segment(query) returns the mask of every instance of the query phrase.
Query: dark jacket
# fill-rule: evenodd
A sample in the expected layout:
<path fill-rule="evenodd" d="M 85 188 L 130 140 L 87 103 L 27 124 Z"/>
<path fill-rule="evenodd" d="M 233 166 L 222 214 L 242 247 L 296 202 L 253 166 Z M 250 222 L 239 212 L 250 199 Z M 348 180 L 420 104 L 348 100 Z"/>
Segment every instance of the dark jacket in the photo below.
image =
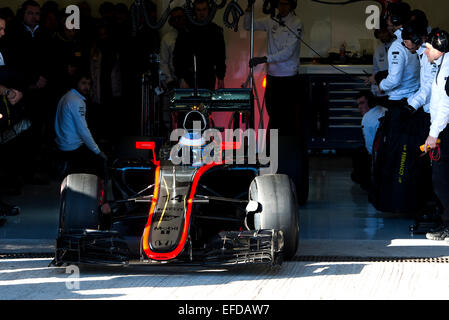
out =
<path fill-rule="evenodd" d="M 43 34 L 41 28 L 37 29 L 33 38 L 29 32 L 22 23 L 18 23 L 11 26 L 6 35 L 8 50 L 8 65 L 18 70 L 26 73 L 32 77 L 34 84 L 40 76 L 48 77 L 48 66 L 49 64 L 47 48 L 49 43 Z"/>
<path fill-rule="evenodd" d="M 214 90 L 216 78 L 223 81 L 226 71 L 226 51 L 223 33 L 223 29 L 214 23 L 210 23 L 205 26 L 190 26 L 188 31 L 180 32 L 177 38 L 174 51 L 174 60 L 175 74 L 180 79 L 184 79 L 192 89 L 194 86 L 194 60 L 193 56 L 196 55 L 197 65 L 197 75 L 198 87 L 207 89 Z"/>

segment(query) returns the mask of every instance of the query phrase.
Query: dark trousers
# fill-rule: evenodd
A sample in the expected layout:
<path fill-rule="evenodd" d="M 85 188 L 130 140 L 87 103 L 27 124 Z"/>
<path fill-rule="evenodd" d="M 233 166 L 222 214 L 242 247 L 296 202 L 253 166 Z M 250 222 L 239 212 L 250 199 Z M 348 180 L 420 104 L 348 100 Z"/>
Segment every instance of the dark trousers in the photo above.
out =
<path fill-rule="evenodd" d="M 304 126 L 298 124 L 302 118 L 300 114 L 300 105 L 299 101 L 300 81 L 299 75 L 287 77 L 276 77 L 268 75 L 267 78 L 267 85 L 265 95 L 267 112 L 270 118 L 269 123 L 269 129 L 278 129 L 280 136 L 299 136 L 303 137 Z"/>
<path fill-rule="evenodd" d="M 267 84 L 265 96 L 267 111 L 270 118 L 269 123 L 269 129 L 275 129 L 279 130 L 279 147 L 278 151 L 279 159 L 279 164 L 278 173 L 288 174 L 295 184 L 299 204 L 306 204 L 309 192 L 309 170 L 308 149 L 306 133 L 306 118 L 301 109 L 300 98 L 301 84 L 299 75 L 288 77 L 279 77 L 267 76 Z"/>
<path fill-rule="evenodd" d="M 372 170 L 372 156 L 368 152 L 364 146 L 359 148 L 353 151 L 352 157 L 352 161 L 353 171 L 351 175 L 351 179 L 355 182 L 361 185 L 362 188 L 367 189 L 371 188 Z"/>
<path fill-rule="evenodd" d="M 61 156 L 63 160 L 67 161 L 67 167 L 65 175 L 68 175 L 78 173 L 86 173 L 96 175 L 104 179 L 105 173 L 105 164 L 102 158 L 95 154 L 84 145 L 73 151 L 61 151 Z"/>
<path fill-rule="evenodd" d="M 433 161 L 432 166 L 432 179 L 435 193 L 441 204 L 444 210 L 441 218 L 445 224 L 449 224 L 449 130 L 447 127 L 440 135 L 441 142 L 440 146 L 441 152 L 441 157 L 439 161 Z"/>

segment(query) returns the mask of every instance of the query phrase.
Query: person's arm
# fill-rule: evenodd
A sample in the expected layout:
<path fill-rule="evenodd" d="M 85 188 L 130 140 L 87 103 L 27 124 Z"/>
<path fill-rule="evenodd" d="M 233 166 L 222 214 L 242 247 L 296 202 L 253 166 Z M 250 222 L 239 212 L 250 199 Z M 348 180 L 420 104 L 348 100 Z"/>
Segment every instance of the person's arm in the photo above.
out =
<path fill-rule="evenodd" d="M 429 136 L 434 138 L 437 139 L 442 131 L 446 128 L 449 122 L 449 98 L 446 93 L 446 92 L 442 93 L 439 94 L 442 94 L 441 100 L 440 98 L 438 102 L 438 106 L 436 109 L 437 111 L 430 128 Z"/>
<path fill-rule="evenodd" d="M 84 107 L 77 103 L 71 103 L 69 107 L 70 107 L 70 111 L 74 121 L 75 129 L 87 147 L 93 152 L 98 155 L 100 155 L 100 150 L 98 146 L 94 140 L 89 129 L 88 128 L 84 112 Z"/>
<path fill-rule="evenodd" d="M 396 88 L 400 85 L 402 80 L 406 62 L 406 57 L 403 51 L 399 50 L 396 46 L 392 46 L 389 51 L 388 54 L 389 67 L 388 72 L 388 77 L 381 82 L 379 86 L 382 91 L 387 92 L 392 90 Z"/>
<path fill-rule="evenodd" d="M 265 57 L 267 57 L 267 62 L 270 63 L 276 63 L 280 62 L 287 61 L 293 56 L 295 52 L 298 48 L 300 44 L 298 40 L 292 40 L 284 49 L 273 54 L 269 54 Z"/>
<path fill-rule="evenodd" d="M 301 40 L 303 36 L 304 31 L 303 30 L 303 26 L 301 23 L 297 23 L 297 24 L 290 26 L 288 31 L 289 36 L 289 40 L 286 46 L 281 50 L 275 53 L 267 55 L 267 63 L 276 63 L 280 62 L 287 61 L 300 49 L 301 44 Z"/>
<path fill-rule="evenodd" d="M 424 79 L 421 83 L 420 88 L 415 94 L 408 99 L 408 104 L 416 110 L 423 106 L 427 104 L 429 100 L 431 94 L 433 81 L 434 81 L 438 70 L 438 67 L 434 64 L 428 63 L 423 71 L 424 73 Z M 423 57 L 422 59 L 427 59 L 427 57 Z"/>

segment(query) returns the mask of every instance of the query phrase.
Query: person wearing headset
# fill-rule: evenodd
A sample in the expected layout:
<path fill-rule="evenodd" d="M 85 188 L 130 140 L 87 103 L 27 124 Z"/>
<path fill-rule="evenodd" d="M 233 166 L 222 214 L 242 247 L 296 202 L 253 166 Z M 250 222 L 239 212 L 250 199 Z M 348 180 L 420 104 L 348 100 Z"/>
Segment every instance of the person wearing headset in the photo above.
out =
<path fill-rule="evenodd" d="M 425 52 L 430 62 L 434 62 L 438 67 L 438 72 L 432 86 L 430 105 L 431 124 L 428 137 L 425 142 L 424 151 L 428 152 L 437 148 L 440 148 L 441 155 L 439 160 L 434 158 L 432 165 L 432 179 L 435 193 L 442 205 L 444 210 L 441 217 L 442 221 L 441 226 L 426 234 L 426 237 L 431 240 L 449 240 L 449 130 L 448 126 L 449 120 L 449 33 L 443 30 L 438 29 L 434 29 L 429 36 L 429 40 L 426 44 L 427 48 Z M 439 138 L 442 143 L 437 143 Z"/>
<path fill-rule="evenodd" d="M 417 92 L 407 99 L 405 106 L 410 113 L 415 113 L 418 109 L 422 108 L 427 115 L 430 111 L 429 109 L 432 85 L 437 73 L 438 68 L 436 64 L 429 61 L 424 53 L 426 49 L 425 44 L 428 35 L 427 31 L 428 23 L 424 20 L 414 20 L 405 26 L 402 33 L 402 37 L 404 41 L 404 45 L 412 54 L 416 53 L 418 55 L 420 63 L 420 87 Z"/>
<path fill-rule="evenodd" d="M 390 14 L 388 18 L 388 24 L 394 33 L 396 39 L 393 43 L 388 51 L 388 74 L 385 79 L 377 77 L 376 81 L 378 82 L 380 90 L 386 93 L 389 97 L 389 106 L 393 107 L 398 105 L 403 98 L 408 98 L 419 90 L 419 78 L 420 64 L 418 56 L 410 52 L 403 44 L 402 34 L 403 26 L 409 21 L 410 15 L 410 6 L 405 3 L 401 2 L 389 4 Z"/>
<path fill-rule="evenodd" d="M 424 53 L 426 49 L 424 45 L 427 40 L 428 35 L 427 30 L 428 24 L 427 20 L 416 19 L 408 23 L 404 28 L 402 34 L 404 45 L 411 53 L 418 55 L 420 62 L 420 86 L 418 91 L 407 99 L 403 99 L 403 104 L 401 110 L 402 122 L 407 124 L 409 128 L 408 135 L 408 153 L 414 154 L 414 167 L 413 171 L 418 182 L 416 184 L 420 201 L 428 204 L 435 203 L 435 195 L 433 191 L 432 180 L 432 169 L 429 157 L 419 157 L 420 153 L 420 147 L 427 136 L 430 126 L 430 104 L 432 85 L 436 76 L 438 69 L 437 65 L 429 61 Z"/>
<path fill-rule="evenodd" d="M 277 5 L 278 15 L 275 17 L 267 17 L 255 20 L 254 25 L 254 30 L 259 31 L 265 31 L 267 34 L 268 42 L 267 55 L 263 57 L 254 57 L 250 62 L 250 67 L 254 67 L 260 64 L 267 63 L 268 67 L 267 84 L 265 93 L 267 110 L 270 120 L 270 129 L 278 129 L 280 135 L 292 136 L 296 134 L 296 115 L 298 111 L 297 101 L 298 99 L 296 93 L 299 87 L 299 72 L 301 40 L 303 36 L 303 25 L 299 18 L 295 15 L 296 4 L 296 0 L 278 0 Z M 250 31 L 251 23 L 250 6 L 248 6 L 244 19 L 244 28 Z"/>

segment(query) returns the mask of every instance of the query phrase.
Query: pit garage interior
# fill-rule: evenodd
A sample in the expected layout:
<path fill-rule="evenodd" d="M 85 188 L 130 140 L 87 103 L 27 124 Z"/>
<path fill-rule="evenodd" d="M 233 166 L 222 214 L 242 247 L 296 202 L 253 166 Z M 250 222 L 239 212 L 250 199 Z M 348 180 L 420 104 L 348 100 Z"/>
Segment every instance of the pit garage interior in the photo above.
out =
<path fill-rule="evenodd" d="M 410 228 L 416 223 L 415 216 L 377 211 L 368 200 L 368 192 L 350 178 L 354 168 L 353 158 L 354 150 L 363 146 L 363 138 L 361 130 L 361 117 L 354 97 L 359 89 L 366 88 L 363 79 L 372 72 L 372 63 L 368 57 L 379 43 L 373 36 L 373 31 L 365 28 L 366 7 L 377 3 L 373 1 L 363 1 L 343 6 L 324 5 L 307 0 L 299 0 L 296 12 L 303 22 L 305 31 L 304 39 L 321 57 L 305 46 L 301 50 L 301 78 L 312 88 L 301 102 L 307 106 L 310 121 L 308 145 L 309 161 L 309 189 L 308 202 L 299 208 L 300 242 L 296 257 L 406 257 L 440 258 L 449 257 L 448 243 L 427 240 L 424 234 L 413 233 Z M 53 252 L 58 227 L 60 180 L 52 179 L 48 185 L 25 185 L 20 195 L 1 197 L 5 201 L 21 207 L 21 215 L 6 218 L 0 229 L 0 252 Z M 248 76 L 249 44 L 249 33 L 243 29 L 241 20 L 238 32 L 224 28 L 227 51 L 227 62 L 228 68 L 224 84 L 229 88 L 239 88 Z M 413 9 L 420 9 L 426 12 L 431 25 L 449 29 L 447 17 L 449 3 L 436 0 L 408 0 Z M 337 59 L 338 71 L 329 64 L 329 54 L 338 52 L 344 42 L 348 52 L 364 52 L 367 56 L 348 59 L 343 63 Z M 255 56 L 263 56 L 266 49 L 265 33 L 255 32 Z M 255 85 L 261 100 L 264 90 L 262 84 L 266 72 L 261 66 L 255 69 Z M 3 0 L 2 5 L 17 9 L 17 0 Z M 262 1 L 256 1 L 256 18 L 262 16 Z M 89 0 L 94 14 L 102 1 Z M 221 9 L 213 21 L 223 26 Z M 165 0 L 156 1 L 159 12 L 166 7 Z M 59 2 L 61 6 L 72 4 L 73 1 L 64 0 Z M 244 10 L 248 1 L 238 1 Z M 162 35 L 170 27 L 166 25 L 160 31 Z M 128 6 L 132 0 L 123 0 Z"/>

